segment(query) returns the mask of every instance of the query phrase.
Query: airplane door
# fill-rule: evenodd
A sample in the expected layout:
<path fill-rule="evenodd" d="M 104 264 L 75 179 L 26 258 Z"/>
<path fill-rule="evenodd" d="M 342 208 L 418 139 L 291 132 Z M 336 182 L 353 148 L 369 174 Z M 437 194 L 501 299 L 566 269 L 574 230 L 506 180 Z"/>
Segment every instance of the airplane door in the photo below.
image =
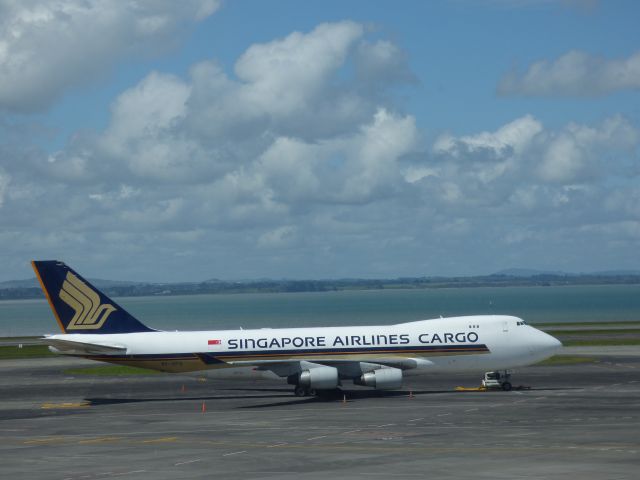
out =
<path fill-rule="evenodd" d="M 504 321 L 502 322 L 503 326 L 502 325 L 503 332 L 508 332 L 509 330 L 509 323 L 508 321 Z"/>

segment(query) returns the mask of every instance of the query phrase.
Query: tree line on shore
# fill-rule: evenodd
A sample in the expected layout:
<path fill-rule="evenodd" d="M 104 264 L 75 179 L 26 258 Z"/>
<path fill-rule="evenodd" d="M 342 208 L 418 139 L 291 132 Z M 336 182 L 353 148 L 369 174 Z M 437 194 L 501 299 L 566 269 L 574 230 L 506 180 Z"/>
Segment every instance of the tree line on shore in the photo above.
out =
<path fill-rule="evenodd" d="M 118 282 L 117 284 L 95 285 L 108 295 L 116 297 L 209 294 L 242 293 L 319 292 L 353 290 L 448 288 L 501 287 L 521 286 L 525 287 L 542 286 L 640 284 L 640 275 L 634 274 L 610 275 L 594 274 L 576 275 L 544 274 L 528 276 L 515 276 L 500 274 L 482 276 L 454 277 L 407 277 L 391 279 L 357 279 L 311 280 L 261 280 L 237 282 L 215 280 L 215 281 L 176 283 L 134 283 Z M 8 300 L 42 298 L 43 294 L 39 287 L 10 287 L 0 289 L 0 300 Z"/>

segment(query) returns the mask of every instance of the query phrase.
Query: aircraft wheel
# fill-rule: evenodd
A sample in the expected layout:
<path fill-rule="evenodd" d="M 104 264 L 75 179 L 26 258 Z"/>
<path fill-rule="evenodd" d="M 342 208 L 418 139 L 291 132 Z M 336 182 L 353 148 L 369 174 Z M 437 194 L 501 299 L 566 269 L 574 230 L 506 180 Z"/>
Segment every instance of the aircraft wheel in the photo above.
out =
<path fill-rule="evenodd" d="M 306 392 L 306 390 L 304 387 L 297 385 L 294 389 L 294 394 L 299 397 L 301 397 L 305 396 Z"/>
<path fill-rule="evenodd" d="M 308 396 L 315 396 L 316 394 L 316 390 L 314 389 L 308 389 L 305 391 L 305 395 Z"/>
<path fill-rule="evenodd" d="M 504 382 L 502 385 L 502 389 L 505 391 L 509 391 L 512 390 L 512 384 L 509 382 Z"/>

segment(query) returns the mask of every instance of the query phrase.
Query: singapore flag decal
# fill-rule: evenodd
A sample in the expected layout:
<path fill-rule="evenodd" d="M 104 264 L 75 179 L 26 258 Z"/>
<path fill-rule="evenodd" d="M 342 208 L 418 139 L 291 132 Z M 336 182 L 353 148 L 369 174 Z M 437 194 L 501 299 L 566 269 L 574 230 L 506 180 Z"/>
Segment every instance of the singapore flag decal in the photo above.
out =
<path fill-rule="evenodd" d="M 221 344 L 221 340 L 217 339 L 213 339 L 215 340 L 208 340 L 208 345 L 219 345 Z"/>

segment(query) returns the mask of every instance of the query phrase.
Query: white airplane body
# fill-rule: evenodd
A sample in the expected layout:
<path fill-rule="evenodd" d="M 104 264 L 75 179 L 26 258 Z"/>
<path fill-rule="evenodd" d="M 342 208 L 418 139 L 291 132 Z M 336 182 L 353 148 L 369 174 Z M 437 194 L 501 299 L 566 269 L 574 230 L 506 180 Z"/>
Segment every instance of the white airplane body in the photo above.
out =
<path fill-rule="evenodd" d="M 295 393 L 300 396 L 316 390 L 336 389 L 345 380 L 379 389 L 400 388 L 404 376 L 425 373 L 461 372 L 482 372 L 508 369 L 533 364 L 553 355 L 562 346 L 557 339 L 528 325 L 517 317 L 498 315 L 478 315 L 435 319 L 380 326 L 325 327 L 175 332 L 155 331 L 145 326 L 63 263 L 55 261 L 37 261 L 32 263 L 63 334 L 48 336 L 43 340 L 54 352 L 108 362 L 177 373 L 198 372 L 213 369 L 250 366 L 273 372 L 295 386 Z"/>

